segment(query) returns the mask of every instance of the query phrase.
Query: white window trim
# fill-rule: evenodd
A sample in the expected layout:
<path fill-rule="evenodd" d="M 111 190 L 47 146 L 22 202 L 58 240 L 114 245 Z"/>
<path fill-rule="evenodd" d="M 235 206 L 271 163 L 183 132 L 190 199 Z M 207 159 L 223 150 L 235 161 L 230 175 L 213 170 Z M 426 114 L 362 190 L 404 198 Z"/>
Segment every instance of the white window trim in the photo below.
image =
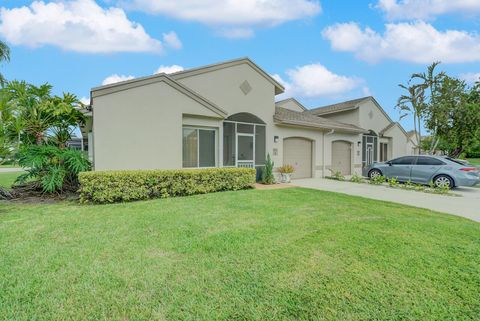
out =
<path fill-rule="evenodd" d="M 197 169 L 206 168 L 204 169 L 213 168 L 217 168 L 218 166 L 218 157 L 219 151 L 218 144 L 219 146 L 218 133 L 218 128 L 211 127 L 197 126 L 182 126 L 182 168 L 187 169 Z M 213 131 L 215 136 L 214 135 L 215 141 L 215 165 L 213 166 L 200 166 L 200 139 L 199 130 Z M 183 130 L 186 129 L 195 130 L 197 133 L 197 166 L 187 167 L 183 166 Z"/>

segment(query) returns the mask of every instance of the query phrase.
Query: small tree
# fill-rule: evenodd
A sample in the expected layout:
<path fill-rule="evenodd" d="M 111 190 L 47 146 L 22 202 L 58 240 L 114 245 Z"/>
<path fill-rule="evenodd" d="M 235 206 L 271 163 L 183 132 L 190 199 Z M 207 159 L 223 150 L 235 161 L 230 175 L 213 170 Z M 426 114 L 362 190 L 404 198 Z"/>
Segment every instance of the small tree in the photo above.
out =
<path fill-rule="evenodd" d="M 264 168 L 262 175 L 262 182 L 269 185 L 275 183 L 275 179 L 273 173 L 274 163 L 271 159 L 270 155 L 268 153 L 267 156 Z"/>

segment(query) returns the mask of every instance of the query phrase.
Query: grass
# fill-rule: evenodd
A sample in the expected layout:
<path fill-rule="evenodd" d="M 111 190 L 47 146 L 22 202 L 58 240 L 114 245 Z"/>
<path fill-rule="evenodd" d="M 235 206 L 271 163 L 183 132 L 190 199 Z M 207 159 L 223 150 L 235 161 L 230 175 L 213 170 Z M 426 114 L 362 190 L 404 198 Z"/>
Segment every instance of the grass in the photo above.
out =
<path fill-rule="evenodd" d="M 480 158 L 469 158 L 471 159 L 466 159 L 473 165 L 480 166 Z"/>
<path fill-rule="evenodd" d="M 325 320 L 475 320 L 480 314 L 480 224 L 464 219 L 391 203 L 314 190 L 296 188 L 279 190 L 254 190 L 100 206 L 83 206 L 73 203 L 38 205 L 0 204 L 0 320 Z"/>
<path fill-rule="evenodd" d="M 0 187 L 10 189 L 12 185 L 18 176 L 24 172 L 3 172 L 1 173 L 0 174 Z"/>

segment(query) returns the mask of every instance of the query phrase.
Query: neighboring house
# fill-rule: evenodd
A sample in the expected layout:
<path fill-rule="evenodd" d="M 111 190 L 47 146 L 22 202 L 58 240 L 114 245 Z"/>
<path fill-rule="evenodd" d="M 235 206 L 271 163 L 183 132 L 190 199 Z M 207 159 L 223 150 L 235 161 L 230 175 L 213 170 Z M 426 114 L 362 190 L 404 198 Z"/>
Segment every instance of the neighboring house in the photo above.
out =
<path fill-rule="evenodd" d="M 399 123 L 393 121 L 379 104 L 373 97 L 366 97 L 313 109 L 308 111 L 308 113 L 328 119 L 352 124 L 365 129 L 367 132 L 358 136 L 357 148 L 355 156 L 363 168 L 376 161 L 386 161 L 390 159 L 405 155 L 411 155 L 413 150 L 409 147 L 410 139 L 408 134 Z M 341 166 L 341 158 L 333 154 L 332 166 L 335 167 Z"/>
<path fill-rule="evenodd" d="M 330 170 L 338 170 L 347 175 L 355 172 L 360 173 L 363 164 L 382 158 L 386 159 L 406 154 L 408 136 L 400 125 L 393 122 L 373 98 L 369 97 L 351 102 L 309 110 L 292 98 L 275 103 L 275 96 L 284 92 L 284 87 L 248 58 L 234 60 L 170 74 L 158 74 L 94 88 L 91 92 L 91 117 L 82 131 L 96 170 L 141 169 L 168 169 L 222 167 L 260 167 L 264 165 L 267 153 L 271 155 L 276 167 L 291 163 L 295 168 L 294 178 L 317 177 L 330 174 Z"/>

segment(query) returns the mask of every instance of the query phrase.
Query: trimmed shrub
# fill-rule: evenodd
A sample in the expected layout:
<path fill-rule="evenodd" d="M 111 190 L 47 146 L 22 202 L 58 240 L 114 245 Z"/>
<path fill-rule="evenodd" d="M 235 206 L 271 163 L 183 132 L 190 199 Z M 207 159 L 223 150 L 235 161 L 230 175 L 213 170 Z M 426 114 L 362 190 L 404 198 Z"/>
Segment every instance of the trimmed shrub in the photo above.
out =
<path fill-rule="evenodd" d="M 252 188 L 255 182 L 255 169 L 247 168 L 214 168 L 210 169 L 168 170 L 140 170 L 84 172 L 79 174 L 80 188 L 80 202 L 107 203 L 122 202 L 155 198 L 162 198 L 236 190 Z"/>

